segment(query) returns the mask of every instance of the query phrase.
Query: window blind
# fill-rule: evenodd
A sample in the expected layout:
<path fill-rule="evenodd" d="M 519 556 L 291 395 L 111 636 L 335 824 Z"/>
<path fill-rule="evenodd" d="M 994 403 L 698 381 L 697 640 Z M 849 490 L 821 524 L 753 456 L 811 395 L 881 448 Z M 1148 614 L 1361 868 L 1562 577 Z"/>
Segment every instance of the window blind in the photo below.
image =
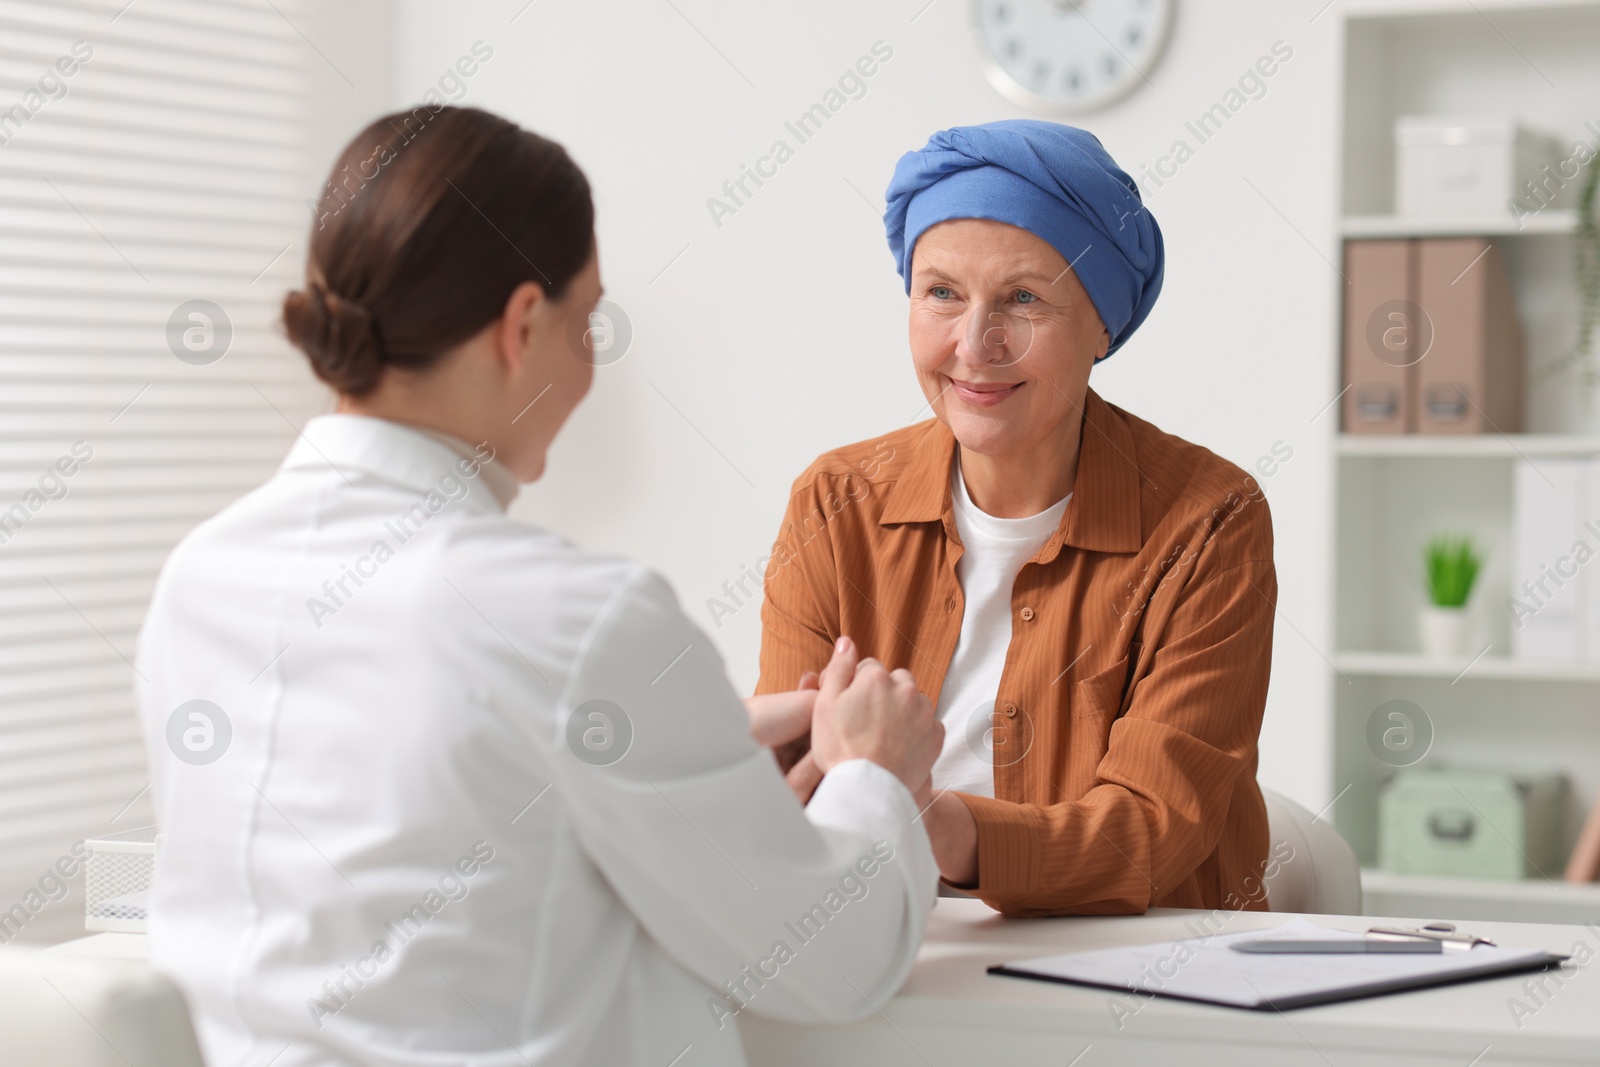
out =
<path fill-rule="evenodd" d="M 0 941 L 19 935 L 18 903 L 35 923 L 45 911 L 70 907 L 35 891 L 78 840 L 149 823 L 146 759 L 132 695 L 136 638 L 156 576 L 168 552 L 189 529 L 268 477 L 325 394 L 275 327 L 282 293 L 302 269 L 307 228 L 307 65 L 319 61 L 305 36 L 303 3 L 287 0 L 0 0 Z"/>

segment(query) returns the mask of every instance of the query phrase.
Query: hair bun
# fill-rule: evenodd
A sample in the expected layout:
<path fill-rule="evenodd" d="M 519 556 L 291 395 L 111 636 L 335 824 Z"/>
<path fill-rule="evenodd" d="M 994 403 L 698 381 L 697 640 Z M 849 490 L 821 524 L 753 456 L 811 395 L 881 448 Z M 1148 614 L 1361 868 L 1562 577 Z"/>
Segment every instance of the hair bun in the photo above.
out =
<path fill-rule="evenodd" d="M 290 341 L 306 353 L 317 376 L 340 393 L 359 396 L 371 391 L 378 383 L 384 364 L 383 347 L 373 315 L 360 304 L 330 291 L 320 281 L 312 280 L 301 290 L 290 291 L 285 298 L 283 310 L 284 325 Z"/>

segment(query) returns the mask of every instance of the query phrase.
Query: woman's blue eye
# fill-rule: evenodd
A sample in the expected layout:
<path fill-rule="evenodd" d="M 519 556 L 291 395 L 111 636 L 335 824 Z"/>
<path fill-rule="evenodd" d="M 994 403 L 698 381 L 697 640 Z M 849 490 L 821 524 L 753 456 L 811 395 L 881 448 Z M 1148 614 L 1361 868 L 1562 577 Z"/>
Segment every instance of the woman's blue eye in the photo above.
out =
<path fill-rule="evenodd" d="M 1028 304 L 1038 300 L 1037 296 L 1025 290 L 1019 290 L 1016 294 L 1016 298 L 1019 303 Z"/>
<path fill-rule="evenodd" d="M 936 298 L 941 300 L 946 299 L 953 295 L 951 290 L 947 287 L 941 286 L 935 286 L 930 289 L 930 294 Z"/>

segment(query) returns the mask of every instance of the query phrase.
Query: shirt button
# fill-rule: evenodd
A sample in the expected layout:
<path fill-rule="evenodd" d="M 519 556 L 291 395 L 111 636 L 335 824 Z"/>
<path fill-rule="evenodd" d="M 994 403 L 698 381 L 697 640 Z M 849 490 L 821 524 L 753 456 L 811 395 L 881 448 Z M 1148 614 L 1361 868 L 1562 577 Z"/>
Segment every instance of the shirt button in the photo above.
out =
<path fill-rule="evenodd" d="M 946 600 L 945 608 L 947 613 L 953 613 L 956 603 L 954 596 L 952 595 Z"/>
<path fill-rule="evenodd" d="M 1032 621 L 1035 616 L 1034 610 L 1030 607 L 1025 607 L 1021 610 L 1020 614 L 1023 621 Z"/>
<path fill-rule="evenodd" d="M 1014 703 L 1008 702 L 1003 705 L 1002 712 L 1008 718 L 1015 718 L 1019 709 Z"/>

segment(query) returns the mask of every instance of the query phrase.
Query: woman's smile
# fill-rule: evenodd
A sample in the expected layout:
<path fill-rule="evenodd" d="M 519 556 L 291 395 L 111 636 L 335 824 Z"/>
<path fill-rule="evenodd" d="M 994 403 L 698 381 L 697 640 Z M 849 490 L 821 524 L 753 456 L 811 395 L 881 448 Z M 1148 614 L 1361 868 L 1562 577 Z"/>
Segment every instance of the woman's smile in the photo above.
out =
<path fill-rule="evenodd" d="M 964 402 L 972 405 L 985 407 L 998 405 L 1015 394 L 1025 383 L 1021 382 L 1007 383 L 965 381 L 947 377 L 952 391 Z"/>

